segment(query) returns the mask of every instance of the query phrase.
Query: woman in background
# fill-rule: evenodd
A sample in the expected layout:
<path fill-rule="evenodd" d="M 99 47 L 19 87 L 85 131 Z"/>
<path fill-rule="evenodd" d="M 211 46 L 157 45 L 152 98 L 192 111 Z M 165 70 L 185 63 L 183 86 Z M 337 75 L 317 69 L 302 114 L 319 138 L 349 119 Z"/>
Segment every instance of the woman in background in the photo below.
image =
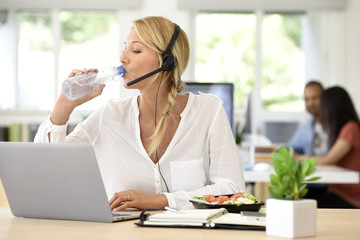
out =
<path fill-rule="evenodd" d="M 167 206 L 178 208 L 192 208 L 190 200 L 193 196 L 230 194 L 246 190 L 240 161 L 229 122 L 221 101 L 215 96 L 207 95 L 179 94 L 184 86 L 181 76 L 187 66 L 189 58 L 189 46 L 188 39 L 184 31 L 168 19 L 161 17 L 149 17 L 135 20 L 125 43 L 125 49 L 119 59 L 125 69 L 124 84 L 126 88 L 139 89 L 140 95 L 123 100 L 111 100 L 103 107 L 93 113 L 83 122 L 78 125 L 72 133 L 66 136 L 66 126 L 70 115 L 74 108 L 101 94 L 104 84 L 97 90 L 77 100 L 68 100 L 62 92 L 49 118 L 41 125 L 35 138 L 35 142 L 85 142 L 93 145 L 107 194 L 110 201 L 111 209 L 119 211 L 131 207 L 142 209 L 151 207 L 160 208 Z M 171 52 L 175 60 L 171 67 L 130 86 L 129 83 L 161 67 L 165 61 L 164 55 L 168 55 L 167 50 L 171 40 L 175 39 Z M 97 69 L 81 70 L 74 69 L 69 77 L 80 75 Z"/>
<path fill-rule="evenodd" d="M 327 165 L 334 165 L 360 172 L 360 122 L 352 101 L 346 90 L 338 86 L 325 89 L 321 97 L 321 110 L 322 122 L 323 128 L 328 132 L 330 150 L 325 156 L 312 156 L 318 159 L 318 164 Z M 319 208 L 360 208 L 360 184 L 331 184 L 327 189 L 321 192 L 313 193 L 310 190 L 306 198 L 313 198 L 317 200 Z M 310 157 L 308 156 L 302 156 L 302 159 Z"/>

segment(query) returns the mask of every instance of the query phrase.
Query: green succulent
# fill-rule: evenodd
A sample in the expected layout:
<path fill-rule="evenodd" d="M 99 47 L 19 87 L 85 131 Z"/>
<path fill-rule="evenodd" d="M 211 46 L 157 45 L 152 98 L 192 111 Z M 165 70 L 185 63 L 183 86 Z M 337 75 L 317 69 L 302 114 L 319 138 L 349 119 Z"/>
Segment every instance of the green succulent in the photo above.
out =
<path fill-rule="evenodd" d="M 272 160 L 276 174 L 271 174 L 270 179 L 272 186 L 269 187 L 269 192 L 273 197 L 278 199 L 293 200 L 298 200 L 302 198 L 306 195 L 308 191 L 307 186 L 304 182 L 312 182 L 317 181 L 321 177 L 317 177 L 305 178 L 315 173 L 316 170 L 315 167 L 317 163 L 317 158 L 308 159 L 303 161 L 298 160 L 293 157 L 294 153 L 292 146 L 289 148 L 289 152 L 283 145 L 277 152 L 273 153 L 271 160 Z"/>

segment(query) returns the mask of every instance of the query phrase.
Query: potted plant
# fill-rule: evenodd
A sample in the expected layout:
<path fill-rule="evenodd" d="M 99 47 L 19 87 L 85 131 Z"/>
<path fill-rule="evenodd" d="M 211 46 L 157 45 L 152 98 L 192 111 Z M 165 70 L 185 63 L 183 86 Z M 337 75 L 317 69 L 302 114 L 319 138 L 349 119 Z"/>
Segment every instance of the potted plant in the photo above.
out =
<path fill-rule="evenodd" d="M 316 235 L 316 214 L 317 204 L 316 200 L 307 199 L 303 199 L 306 195 L 308 191 L 307 186 L 305 182 L 312 182 L 317 180 L 321 177 L 314 177 L 306 178 L 315 173 L 317 161 L 315 158 L 302 161 L 295 159 L 292 146 L 288 150 L 282 146 L 278 151 L 272 155 L 272 161 L 274 165 L 275 174 L 270 174 L 270 181 L 272 185 L 269 188 L 269 193 L 274 198 L 269 198 L 266 202 L 266 213 L 267 217 L 266 231 L 267 235 L 292 238 L 301 237 L 308 237 Z"/>

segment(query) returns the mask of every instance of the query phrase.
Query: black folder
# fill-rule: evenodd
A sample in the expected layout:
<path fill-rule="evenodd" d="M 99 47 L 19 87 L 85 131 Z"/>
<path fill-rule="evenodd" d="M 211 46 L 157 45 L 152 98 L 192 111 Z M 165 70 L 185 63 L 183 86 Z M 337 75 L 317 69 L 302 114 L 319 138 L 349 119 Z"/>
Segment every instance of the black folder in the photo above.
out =
<path fill-rule="evenodd" d="M 178 213 L 169 211 L 164 211 L 152 213 L 148 213 L 149 211 L 158 210 L 166 210 L 164 209 L 146 209 L 142 211 L 139 222 L 135 223 L 137 226 L 144 227 L 189 228 L 225 229 L 252 230 L 266 230 L 266 220 L 262 213 L 253 212 L 252 216 L 248 216 L 238 213 L 228 213 L 226 209 L 221 208 L 219 209 L 192 209 L 179 211 Z"/>

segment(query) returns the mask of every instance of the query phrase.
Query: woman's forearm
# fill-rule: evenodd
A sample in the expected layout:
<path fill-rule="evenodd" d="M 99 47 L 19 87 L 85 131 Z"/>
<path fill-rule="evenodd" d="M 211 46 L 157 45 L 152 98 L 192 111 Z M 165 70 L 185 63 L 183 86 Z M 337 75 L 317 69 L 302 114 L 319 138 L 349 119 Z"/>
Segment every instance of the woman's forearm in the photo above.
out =
<path fill-rule="evenodd" d="M 53 124 L 58 125 L 62 125 L 66 124 L 69 119 L 70 116 L 75 107 L 71 101 L 67 100 L 63 93 L 62 92 L 60 96 L 58 99 L 50 116 L 50 119 Z"/>

